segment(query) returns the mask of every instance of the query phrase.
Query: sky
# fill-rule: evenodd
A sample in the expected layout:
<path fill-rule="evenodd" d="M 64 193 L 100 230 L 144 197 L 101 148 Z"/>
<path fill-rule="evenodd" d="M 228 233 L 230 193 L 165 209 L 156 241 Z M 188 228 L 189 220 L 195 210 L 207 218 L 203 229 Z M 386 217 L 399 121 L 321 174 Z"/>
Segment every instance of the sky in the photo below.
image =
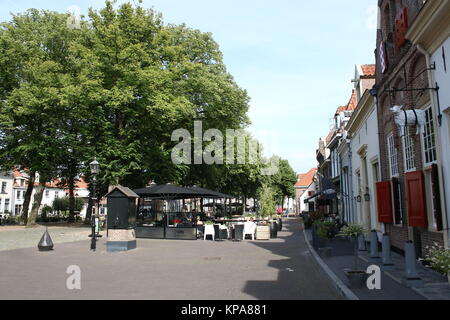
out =
<path fill-rule="evenodd" d="M 224 56 L 224 62 L 240 87 L 247 90 L 251 98 L 249 114 L 252 124 L 248 130 L 264 144 L 268 153 L 275 153 L 288 160 L 295 171 L 299 173 L 305 172 L 316 166 L 315 154 L 319 138 L 328 135 L 330 121 L 337 107 L 346 104 L 351 96 L 355 65 L 374 63 L 376 27 L 376 0 L 325 0 L 319 1 L 287 0 L 144 0 L 142 5 L 162 12 L 165 23 L 186 23 L 189 27 L 212 33 Z M 0 0 L 0 21 L 10 20 L 10 12 L 17 13 L 30 8 L 45 9 L 66 12 L 77 8 L 84 15 L 89 7 L 100 8 L 104 5 L 104 0 Z M 119 0 L 118 4 L 129 1 Z"/>

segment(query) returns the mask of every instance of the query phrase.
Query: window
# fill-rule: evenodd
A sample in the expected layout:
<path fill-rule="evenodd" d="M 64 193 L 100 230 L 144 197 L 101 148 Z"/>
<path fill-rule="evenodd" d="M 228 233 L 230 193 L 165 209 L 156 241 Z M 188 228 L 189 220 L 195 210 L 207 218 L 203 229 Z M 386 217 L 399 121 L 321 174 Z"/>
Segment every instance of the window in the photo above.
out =
<path fill-rule="evenodd" d="M 398 170 L 398 154 L 397 149 L 395 145 L 395 141 L 392 133 L 388 138 L 388 145 L 389 157 L 390 169 L 391 177 L 393 177 L 398 176 L 399 171 Z"/>
<path fill-rule="evenodd" d="M 5 194 L 6 192 L 7 182 L 2 182 L 1 193 Z"/>
<path fill-rule="evenodd" d="M 429 108 L 425 110 L 426 118 L 425 130 L 423 139 L 424 141 L 424 145 L 425 163 L 428 164 L 435 162 L 437 158 L 436 149 L 436 142 L 434 128 L 434 123 L 432 109 L 430 106 Z"/>
<path fill-rule="evenodd" d="M 49 191 L 50 190 L 45 190 L 45 196 L 48 198 L 50 194 Z"/>
<path fill-rule="evenodd" d="M 380 181 L 379 176 L 379 164 L 378 162 L 374 162 L 372 165 L 373 175 L 373 182 L 378 182 Z"/>
<path fill-rule="evenodd" d="M 21 191 L 17 191 L 17 199 L 20 200 L 21 198 Z"/>
<path fill-rule="evenodd" d="M 416 169 L 415 158 L 415 146 L 413 137 L 411 136 L 409 128 L 406 128 L 405 132 L 405 136 L 403 138 L 405 164 L 406 171 L 413 171 Z"/>
<path fill-rule="evenodd" d="M 4 208 L 4 213 L 9 213 L 9 211 L 10 199 L 5 199 Z"/>
<path fill-rule="evenodd" d="M 21 215 L 22 211 L 22 205 L 15 205 L 15 212 L 14 212 L 16 216 Z"/>

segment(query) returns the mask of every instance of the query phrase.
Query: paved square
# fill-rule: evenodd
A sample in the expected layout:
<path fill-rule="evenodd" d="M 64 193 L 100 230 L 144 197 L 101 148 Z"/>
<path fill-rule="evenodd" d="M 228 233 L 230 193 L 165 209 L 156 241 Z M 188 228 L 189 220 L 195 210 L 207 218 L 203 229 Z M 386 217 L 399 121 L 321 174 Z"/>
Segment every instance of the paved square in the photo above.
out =
<path fill-rule="evenodd" d="M 192 299 L 217 300 L 232 299 L 337 299 L 341 298 L 326 276 L 321 273 L 320 268 L 307 250 L 298 219 L 291 219 L 284 222 L 285 231 L 279 233 L 279 239 L 268 241 L 251 241 L 235 242 L 148 240 L 138 239 L 138 249 L 121 253 L 106 253 L 106 238 L 99 240 L 97 252 L 89 252 L 89 240 L 59 244 L 55 244 L 55 251 L 44 253 L 38 251 L 36 247 L 0 252 L 0 299 Z M 78 265 L 81 269 L 81 290 L 67 290 L 66 281 L 69 276 L 66 272 L 69 265 Z"/>

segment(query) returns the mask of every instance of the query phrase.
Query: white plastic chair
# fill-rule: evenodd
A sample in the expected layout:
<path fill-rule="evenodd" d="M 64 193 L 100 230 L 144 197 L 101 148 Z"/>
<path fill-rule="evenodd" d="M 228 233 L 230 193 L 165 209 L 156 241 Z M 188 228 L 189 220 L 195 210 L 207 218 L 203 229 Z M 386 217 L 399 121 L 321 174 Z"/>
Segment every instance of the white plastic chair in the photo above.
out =
<path fill-rule="evenodd" d="M 207 235 L 211 235 L 214 241 L 215 239 L 215 234 L 214 225 L 205 225 L 204 234 L 204 240 L 206 240 Z"/>
<path fill-rule="evenodd" d="M 256 223 L 249 221 L 244 224 L 244 238 L 245 240 L 247 235 L 251 235 L 253 241 L 254 239 L 255 241 L 255 234 L 257 226 Z"/>

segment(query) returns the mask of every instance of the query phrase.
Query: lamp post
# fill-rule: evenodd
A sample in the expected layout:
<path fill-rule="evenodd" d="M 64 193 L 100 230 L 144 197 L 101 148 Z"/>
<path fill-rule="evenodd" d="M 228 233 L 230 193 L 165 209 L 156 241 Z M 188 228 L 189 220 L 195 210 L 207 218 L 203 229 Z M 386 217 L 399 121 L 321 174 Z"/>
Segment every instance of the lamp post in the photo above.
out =
<path fill-rule="evenodd" d="M 91 173 L 93 178 L 92 177 L 93 187 L 93 195 L 90 200 L 92 205 L 91 222 L 91 226 L 92 230 L 91 235 L 91 250 L 95 251 L 96 249 L 96 239 L 98 235 L 97 236 L 96 227 L 96 218 L 97 220 L 96 214 L 97 202 L 96 195 L 96 191 L 97 175 L 99 174 L 100 170 L 100 165 L 98 161 L 94 157 L 94 161 L 89 164 Z"/>

